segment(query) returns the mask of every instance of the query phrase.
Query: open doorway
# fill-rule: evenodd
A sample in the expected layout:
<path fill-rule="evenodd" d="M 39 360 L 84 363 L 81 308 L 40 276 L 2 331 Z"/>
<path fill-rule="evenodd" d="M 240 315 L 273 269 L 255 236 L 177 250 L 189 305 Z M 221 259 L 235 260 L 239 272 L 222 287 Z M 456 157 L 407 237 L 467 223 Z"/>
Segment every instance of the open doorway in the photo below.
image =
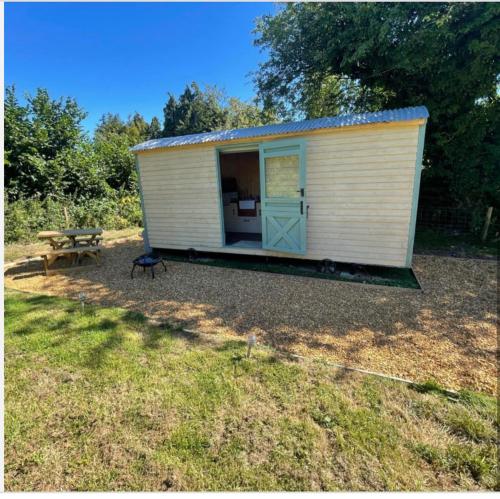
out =
<path fill-rule="evenodd" d="M 219 159 L 225 235 L 225 246 L 231 246 L 249 248 L 262 248 L 262 230 L 261 213 L 259 151 L 220 153 Z"/>

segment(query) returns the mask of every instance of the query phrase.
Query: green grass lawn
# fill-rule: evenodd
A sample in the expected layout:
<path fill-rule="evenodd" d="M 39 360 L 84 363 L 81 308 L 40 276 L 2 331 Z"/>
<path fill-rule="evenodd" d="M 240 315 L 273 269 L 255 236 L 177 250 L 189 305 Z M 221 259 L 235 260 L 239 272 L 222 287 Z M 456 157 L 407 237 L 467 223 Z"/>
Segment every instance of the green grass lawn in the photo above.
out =
<path fill-rule="evenodd" d="M 148 325 L 142 316 L 119 309 L 89 307 L 82 315 L 78 303 L 51 297 L 6 292 L 5 375 L 5 486 L 7 490 L 385 490 L 493 489 L 497 475 L 496 442 L 498 426 L 495 398 L 463 391 L 453 400 L 431 384 L 415 388 L 369 376 L 352 374 L 313 362 L 294 362 L 274 355 L 269 349 L 257 348 L 253 357 L 246 360 L 244 342 L 226 340 L 214 341 Z"/>

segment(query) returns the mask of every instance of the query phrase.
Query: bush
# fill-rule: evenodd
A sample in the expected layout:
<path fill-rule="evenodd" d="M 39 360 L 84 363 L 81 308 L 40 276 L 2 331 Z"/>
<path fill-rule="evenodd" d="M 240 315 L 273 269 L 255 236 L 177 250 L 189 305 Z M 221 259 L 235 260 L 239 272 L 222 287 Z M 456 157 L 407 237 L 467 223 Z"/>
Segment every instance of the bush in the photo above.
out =
<path fill-rule="evenodd" d="M 22 199 L 9 203 L 5 198 L 4 233 L 5 243 L 22 242 L 28 242 L 36 239 L 37 232 L 44 230 L 59 230 L 67 227 L 76 228 L 95 227 L 99 226 L 105 229 L 120 229 L 142 225 L 142 214 L 139 196 L 135 194 L 121 192 L 114 196 L 100 199 L 74 199 L 70 198 L 57 200 L 50 198 L 43 200 L 37 198 L 27 199 Z"/>

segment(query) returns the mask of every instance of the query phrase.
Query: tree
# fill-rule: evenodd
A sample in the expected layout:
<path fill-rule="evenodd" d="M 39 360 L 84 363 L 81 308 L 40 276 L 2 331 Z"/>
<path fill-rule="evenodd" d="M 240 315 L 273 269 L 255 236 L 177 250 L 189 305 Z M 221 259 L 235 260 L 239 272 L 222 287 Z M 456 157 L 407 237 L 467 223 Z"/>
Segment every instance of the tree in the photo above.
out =
<path fill-rule="evenodd" d="M 102 161 L 102 157 L 96 149 L 93 143 L 89 141 L 82 141 L 73 148 L 64 150 L 55 160 L 61 173 L 60 189 L 57 197 L 62 198 L 72 198 L 101 199 L 112 194 L 112 190 L 108 182 L 109 172 L 108 174 L 109 166 Z"/>
<path fill-rule="evenodd" d="M 126 132 L 126 125 L 123 121 L 118 114 L 106 113 L 101 118 L 99 121 L 94 134 L 95 137 L 104 138 L 108 137 L 112 134 L 121 134 Z"/>
<path fill-rule="evenodd" d="M 186 86 L 185 90 L 180 96 L 178 101 L 171 93 L 164 109 L 164 119 L 163 136 L 173 136 L 205 132 L 223 128 L 226 120 L 226 113 L 221 104 L 221 100 L 222 94 L 214 87 L 207 87 L 203 92 L 194 81 L 190 86 Z"/>
<path fill-rule="evenodd" d="M 31 133 L 33 134 L 37 149 L 44 159 L 49 160 L 54 159 L 60 151 L 71 148 L 81 141 L 83 134 L 81 122 L 86 118 L 87 114 L 83 109 L 79 107 L 75 100 L 71 98 L 61 98 L 57 100 L 52 100 L 49 95 L 47 90 L 43 89 L 38 89 L 35 96 L 28 96 L 27 100 L 31 119 Z"/>
<path fill-rule="evenodd" d="M 125 135 L 129 138 L 131 146 L 149 138 L 149 125 L 140 113 L 136 112 L 128 118 L 125 123 L 118 114 L 107 113 L 102 116 L 97 126 L 94 134 L 95 138 L 105 139 L 110 136 L 115 135 Z"/>
<path fill-rule="evenodd" d="M 142 116 L 142 115 L 136 112 L 132 117 L 129 117 L 126 128 L 126 132 L 129 138 L 131 145 L 139 143 L 145 141 L 149 139 L 149 125 Z"/>
<path fill-rule="evenodd" d="M 168 100 L 163 110 L 164 116 L 163 137 L 167 137 L 176 135 L 176 130 L 179 119 L 178 116 L 178 105 L 175 97 L 170 93 Z"/>
<path fill-rule="evenodd" d="M 427 130 L 422 188 L 423 198 L 434 189 L 433 202 L 452 203 L 471 207 L 500 202 L 498 169 L 496 165 L 499 139 L 498 117 L 499 33 L 500 8 L 498 4 L 473 3 L 298 3 L 288 5 L 275 16 L 265 16 L 257 22 L 255 43 L 269 52 L 268 60 L 261 65 L 255 78 L 261 103 L 275 107 L 284 115 L 315 117 L 347 111 L 367 111 L 425 104 L 431 112 Z"/>
<path fill-rule="evenodd" d="M 6 160 L 5 186 L 9 199 L 24 197 L 56 195 L 61 191 L 64 173 L 58 160 L 60 156 L 85 140 L 81 124 L 86 114 L 78 105 L 75 100 L 71 98 L 52 100 L 45 89 L 38 89 L 34 96 L 27 95 L 25 107 L 20 105 L 15 94 L 15 88 L 11 87 L 6 90 L 5 113 L 5 138 Z"/>
<path fill-rule="evenodd" d="M 137 187 L 137 180 L 134 157 L 130 151 L 131 141 L 129 136 L 125 133 L 111 133 L 105 137 L 99 136 L 95 138 L 94 145 L 95 157 L 106 183 L 114 190 L 125 189 L 123 190 L 134 191 Z"/>
<path fill-rule="evenodd" d="M 140 113 L 135 113 L 125 122 L 117 115 L 108 113 L 102 117 L 96 129 L 94 140 L 94 152 L 101 171 L 108 185 L 113 189 L 135 190 L 137 186 L 137 180 L 133 153 L 130 151 L 130 147 L 144 141 L 149 138 L 149 126 Z"/>
<path fill-rule="evenodd" d="M 161 137 L 162 130 L 161 129 L 161 125 L 159 120 L 156 116 L 154 117 L 153 117 L 148 127 L 148 139 L 156 139 Z"/>
<path fill-rule="evenodd" d="M 29 156 L 37 154 L 30 138 L 30 125 L 28 116 L 29 112 L 27 106 L 21 106 L 19 103 L 15 93 L 15 86 L 6 87 L 6 93 L 4 111 L 4 130 L 5 134 L 4 143 L 4 151 L 5 149 L 4 162 L 5 167 L 4 178 L 5 188 L 10 198 L 17 198 L 22 188 L 18 180 L 18 175 L 23 169 L 23 164 L 29 161 Z"/>
<path fill-rule="evenodd" d="M 263 110 L 254 103 L 246 103 L 237 98 L 232 97 L 229 100 L 226 108 L 227 114 L 225 127 L 230 129 L 233 128 L 241 128 L 264 125 L 265 124 L 276 122 L 277 118 L 273 110 Z"/>
<path fill-rule="evenodd" d="M 258 107 L 257 103 L 247 103 L 233 97 L 228 99 L 224 93 L 215 87 L 206 87 L 203 91 L 194 81 L 190 86 L 186 86 L 184 91 L 177 100 L 171 93 L 164 108 L 164 120 L 163 133 L 164 137 L 206 132 L 215 130 L 256 126 L 277 121 L 277 117 L 272 108 L 264 110 Z"/>

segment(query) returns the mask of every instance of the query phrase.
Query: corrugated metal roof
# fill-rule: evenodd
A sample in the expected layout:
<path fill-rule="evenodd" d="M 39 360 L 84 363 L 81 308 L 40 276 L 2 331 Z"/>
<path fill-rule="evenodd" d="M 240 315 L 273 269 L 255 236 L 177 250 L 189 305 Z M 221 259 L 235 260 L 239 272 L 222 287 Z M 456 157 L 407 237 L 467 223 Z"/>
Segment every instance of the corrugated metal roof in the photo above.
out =
<path fill-rule="evenodd" d="M 196 134 L 150 140 L 132 147 L 131 151 L 135 152 L 198 144 L 206 144 L 214 142 L 222 142 L 240 139 L 249 139 L 272 135 L 286 135 L 322 129 L 368 124 L 405 121 L 428 118 L 429 114 L 426 106 L 420 106 L 368 113 L 343 115 L 293 122 L 238 129 L 216 131 Z"/>

